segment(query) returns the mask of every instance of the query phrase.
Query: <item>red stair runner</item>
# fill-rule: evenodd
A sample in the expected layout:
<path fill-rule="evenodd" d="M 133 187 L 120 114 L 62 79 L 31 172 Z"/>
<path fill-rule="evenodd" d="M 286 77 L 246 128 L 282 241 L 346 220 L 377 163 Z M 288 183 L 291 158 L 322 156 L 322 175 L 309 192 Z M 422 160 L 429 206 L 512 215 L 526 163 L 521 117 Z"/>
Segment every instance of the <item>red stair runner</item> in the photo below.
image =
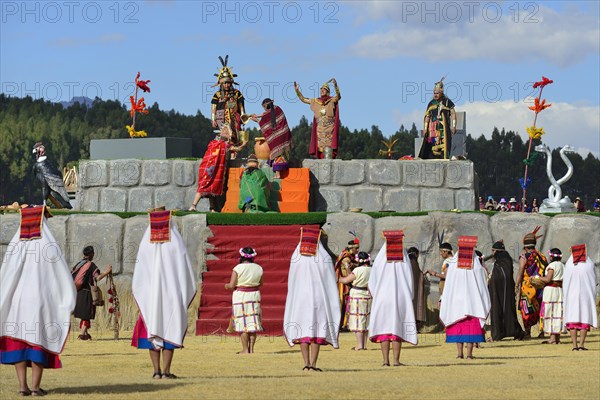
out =
<path fill-rule="evenodd" d="M 224 285 L 229 282 L 232 270 L 239 261 L 239 249 L 246 246 L 253 247 L 258 255 L 254 261 L 262 266 L 264 272 L 261 293 L 261 306 L 263 314 L 262 324 L 264 329 L 263 335 L 282 336 L 284 311 L 287 292 L 288 273 L 291 256 L 300 239 L 300 225 L 285 225 L 281 226 L 267 225 L 253 226 L 211 225 L 212 237 L 207 241 L 214 248 L 207 250 L 207 256 L 211 253 L 213 259 L 207 260 L 207 272 L 203 272 L 201 300 L 196 325 L 196 335 L 215 334 L 225 334 L 231 317 L 231 292 L 224 289 Z"/>

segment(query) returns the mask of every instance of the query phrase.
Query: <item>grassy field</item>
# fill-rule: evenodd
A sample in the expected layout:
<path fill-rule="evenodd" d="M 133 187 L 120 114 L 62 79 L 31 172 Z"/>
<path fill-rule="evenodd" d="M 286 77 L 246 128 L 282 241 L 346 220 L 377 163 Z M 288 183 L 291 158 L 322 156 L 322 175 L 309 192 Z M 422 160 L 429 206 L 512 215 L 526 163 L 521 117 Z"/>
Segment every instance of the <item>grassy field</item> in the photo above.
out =
<path fill-rule="evenodd" d="M 419 335 L 419 346 L 403 346 L 401 360 L 406 367 L 381 367 L 381 354 L 375 345 L 369 343 L 369 351 L 354 352 L 349 349 L 355 345 L 354 334 L 346 333 L 340 334 L 340 349 L 322 348 L 318 365 L 324 372 L 302 372 L 303 363 L 298 347 L 289 348 L 282 337 L 260 337 L 254 355 L 244 356 L 235 354 L 241 349 L 236 336 L 193 336 L 193 332 L 186 339 L 184 349 L 175 351 L 172 372 L 180 377 L 176 380 L 152 380 L 152 368 L 147 352 L 130 347 L 131 332 L 121 332 L 122 339 L 115 341 L 109 331 L 89 341 L 78 341 L 75 334 L 71 334 L 62 357 L 63 369 L 45 371 L 42 386 L 52 398 L 125 399 L 170 398 L 185 399 L 194 398 L 209 399 L 236 398 L 259 399 L 372 399 L 390 398 L 509 399 L 515 398 L 594 399 L 600 398 L 600 338 L 597 331 L 592 332 L 586 345 L 590 351 L 572 351 L 568 337 L 564 334 L 560 345 L 544 345 L 539 338 L 522 342 L 508 340 L 496 343 L 487 343 L 475 351 L 475 360 L 456 360 L 455 344 L 444 344 L 444 336 L 440 334 Z M 18 389 L 14 367 L 2 365 L 0 369 L 0 399 L 16 398 Z"/>

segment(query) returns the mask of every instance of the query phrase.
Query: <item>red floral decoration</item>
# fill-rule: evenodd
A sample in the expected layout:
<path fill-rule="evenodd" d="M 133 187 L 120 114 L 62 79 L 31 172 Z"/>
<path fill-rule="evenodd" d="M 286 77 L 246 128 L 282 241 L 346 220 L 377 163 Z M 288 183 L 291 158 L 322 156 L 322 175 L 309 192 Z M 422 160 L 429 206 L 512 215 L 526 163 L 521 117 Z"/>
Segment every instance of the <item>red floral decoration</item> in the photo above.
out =
<path fill-rule="evenodd" d="M 530 110 L 535 111 L 536 114 L 551 106 L 553 104 L 546 104 L 546 100 L 545 99 L 540 102 L 540 101 L 539 97 L 536 97 L 534 101 L 534 105 L 529 107 Z"/>
<path fill-rule="evenodd" d="M 544 76 L 542 76 L 542 80 L 534 83 L 533 86 L 534 89 L 539 87 L 542 88 L 549 84 L 552 84 L 553 82 L 554 81 Z"/>

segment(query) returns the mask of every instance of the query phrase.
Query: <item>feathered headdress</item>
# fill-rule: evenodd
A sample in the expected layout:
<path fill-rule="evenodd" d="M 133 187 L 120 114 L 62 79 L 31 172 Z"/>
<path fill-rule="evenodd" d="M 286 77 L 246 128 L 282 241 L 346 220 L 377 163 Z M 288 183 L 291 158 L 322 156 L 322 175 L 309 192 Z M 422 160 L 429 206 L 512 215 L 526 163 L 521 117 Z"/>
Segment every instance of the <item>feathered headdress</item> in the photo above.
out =
<path fill-rule="evenodd" d="M 444 76 L 439 80 L 441 81 L 436 82 L 434 87 L 434 91 L 437 90 L 443 93 L 444 92 L 444 88 L 443 81 L 444 80 L 446 76 Z"/>
<path fill-rule="evenodd" d="M 537 235 L 537 233 L 541 228 L 541 226 L 537 226 L 532 232 L 525 235 L 523 239 L 523 245 L 526 247 L 534 247 L 537 243 L 537 239 L 538 239 L 544 235 Z"/>
<path fill-rule="evenodd" d="M 233 84 L 238 84 L 233 79 L 238 75 L 232 73 L 232 68 L 227 66 L 228 60 L 228 55 L 226 55 L 224 60 L 221 56 L 218 57 L 222 65 L 220 69 L 218 74 L 213 74 L 218 78 L 216 83 L 213 87 L 226 82 L 230 82 Z"/>
<path fill-rule="evenodd" d="M 354 247 L 358 248 L 360 244 L 360 241 L 357 236 L 355 232 L 356 231 L 349 231 L 349 232 L 354 238 L 354 239 L 348 242 L 348 247 Z"/>

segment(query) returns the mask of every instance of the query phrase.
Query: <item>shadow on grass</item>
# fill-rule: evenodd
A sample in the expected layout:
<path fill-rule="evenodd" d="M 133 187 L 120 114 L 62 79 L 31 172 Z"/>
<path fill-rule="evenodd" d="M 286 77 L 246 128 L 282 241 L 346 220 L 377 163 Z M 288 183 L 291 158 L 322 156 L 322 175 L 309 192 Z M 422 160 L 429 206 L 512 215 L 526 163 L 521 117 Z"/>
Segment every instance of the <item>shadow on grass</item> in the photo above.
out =
<path fill-rule="evenodd" d="M 109 357 L 120 356 L 136 356 L 140 353 L 116 353 L 112 352 L 114 353 L 86 353 L 85 356 L 105 356 Z M 64 354 L 60 356 L 61 358 L 66 357 L 77 357 L 77 358 L 81 357 L 81 354 Z"/>
<path fill-rule="evenodd" d="M 148 393 L 182 386 L 185 383 L 178 382 L 169 384 L 161 383 L 156 385 L 152 385 L 144 383 L 130 384 L 119 384 L 103 385 L 89 386 L 67 387 L 59 387 L 51 390 L 49 394 L 75 394 L 86 395 L 99 393 L 100 394 L 116 394 L 141 393 L 146 392 Z"/>

